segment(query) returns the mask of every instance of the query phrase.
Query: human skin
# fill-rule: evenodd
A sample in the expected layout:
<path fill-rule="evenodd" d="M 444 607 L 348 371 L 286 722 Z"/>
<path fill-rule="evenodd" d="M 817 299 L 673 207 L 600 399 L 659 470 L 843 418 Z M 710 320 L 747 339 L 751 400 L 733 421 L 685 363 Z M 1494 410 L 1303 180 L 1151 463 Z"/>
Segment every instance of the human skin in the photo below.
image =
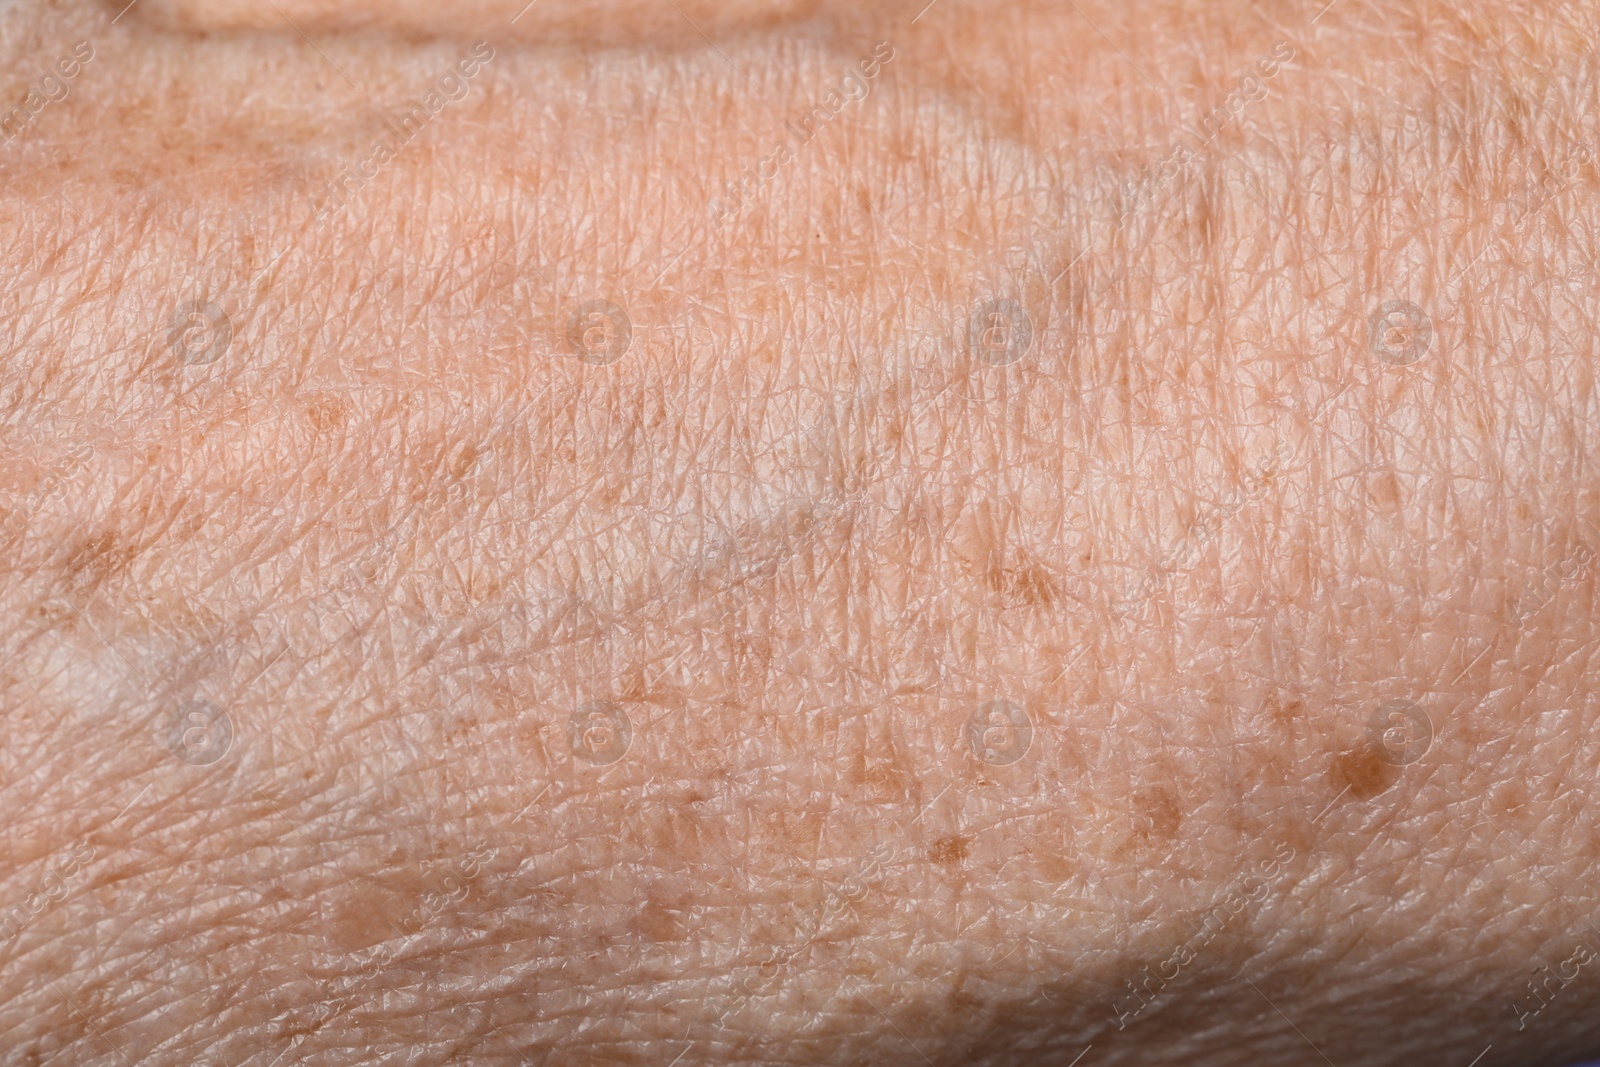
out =
<path fill-rule="evenodd" d="M 1595 497 L 1596 11 L 1517 3 L 972 3 L 694 7 L 635 24 L 627 7 L 545 1 L 430 14 L 422 5 L 16 4 L 0 12 L 4 99 L 20 102 L 82 41 L 93 55 L 0 144 L 0 477 L 0 701 L 9 731 L 0 766 L 0 1049 L 15 1064 L 1119 1064 L 1552 1065 L 1600 1051 L 1596 854 Z M 492 51 L 450 101 L 380 163 L 374 145 L 482 40 Z M 632 326 L 625 352 L 573 350 L 573 315 L 594 299 L 619 306 Z M 1379 330 L 1369 320 L 1397 300 L 1427 316 L 1427 346 Z M 1030 724 L 1025 752 L 1002 724 L 970 732 L 974 713 L 1000 706 Z M 228 316 L 227 344 L 179 313 L 193 302 Z M 991 306 L 1029 343 L 986 349 Z M 782 162 L 772 151 L 808 113 L 814 132 Z M 626 716 L 628 741 L 585 719 L 598 706 Z"/>

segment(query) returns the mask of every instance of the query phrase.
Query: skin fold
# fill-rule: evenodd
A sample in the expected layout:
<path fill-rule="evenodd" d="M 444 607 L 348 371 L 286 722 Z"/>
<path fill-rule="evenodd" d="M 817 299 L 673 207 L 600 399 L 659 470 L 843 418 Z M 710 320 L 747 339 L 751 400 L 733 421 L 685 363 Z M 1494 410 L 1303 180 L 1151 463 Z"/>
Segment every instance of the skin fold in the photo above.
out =
<path fill-rule="evenodd" d="M 60 2 L 0 10 L 0 403 L 0 800 L 0 1062 L 22 1064 L 514 1064 L 1556 1065 L 1600 1052 L 1595 706 L 1597 238 L 1597 12 L 1533 2 L 911 3 L 413 5 Z"/>

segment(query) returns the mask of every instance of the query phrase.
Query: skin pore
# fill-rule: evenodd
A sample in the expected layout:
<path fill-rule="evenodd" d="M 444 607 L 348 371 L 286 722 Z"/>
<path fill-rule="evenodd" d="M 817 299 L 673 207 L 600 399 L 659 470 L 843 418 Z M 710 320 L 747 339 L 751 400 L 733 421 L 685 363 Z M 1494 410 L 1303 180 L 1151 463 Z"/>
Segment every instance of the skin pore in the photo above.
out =
<path fill-rule="evenodd" d="M 1596 88 L 1594 11 L 1514 2 L 749 4 L 295 5 L 68 1 L 0 12 L 8 120 L 0 115 L 0 448 L 0 700 L 9 730 L 0 768 L 0 1041 L 17 1063 L 728 1064 L 1553 1064 L 1598 1050 L 1596 930 L 1595 556 Z"/>

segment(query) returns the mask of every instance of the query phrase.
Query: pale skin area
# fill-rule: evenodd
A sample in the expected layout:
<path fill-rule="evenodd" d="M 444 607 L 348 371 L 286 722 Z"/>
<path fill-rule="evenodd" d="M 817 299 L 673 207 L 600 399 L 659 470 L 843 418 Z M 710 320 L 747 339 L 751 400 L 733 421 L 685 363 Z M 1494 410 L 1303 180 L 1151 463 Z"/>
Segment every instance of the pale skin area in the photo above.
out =
<path fill-rule="evenodd" d="M 1296 1064 L 1552 1065 L 1600 1051 L 1596 856 L 1595 566 L 1597 112 L 1594 9 L 1501 3 L 1048 4 L 916 4 L 667 5 L 639 23 L 594 3 L 481 5 L 145 3 L 112 22 L 121 5 L 8 6 L 0 16 L 4 99 L 19 102 L 81 40 L 94 55 L 0 152 L 0 441 L 3 445 L 0 908 L 23 916 L 0 947 L 0 1047 L 19 1064 Z M 480 40 L 494 48 L 467 92 L 319 218 L 320 198 Z M 886 40 L 893 58 L 731 213 L 710 203 Z M 1121 191 L 1284 45 L 1261 91 L 1145 194 Z M 632 340 L 612 364 L 579 361 L 566 340 L 574 309 L 596 298 L 625 307 Z M 973 710 L 998 699 L 1019 707 L 1034 732 L 1015 763 L 984 764 L 966 740 Z M 1034 336 L 1016 363 L 994 366 L 969 341 L 973 308 L 996 298 L 1026 311 Z M 233 338 L 214 363 L 183 363 L 168 341 L 175 308 L 199 299 L 227 312 Z M 602 766 L 575 755 L 567 722 L 593 700 L 616 705 L 632 725 L 627 753 Z M 1381 760 L 1367 724 L 1385 700 L 1414 701 L 1435 735 L 1414 763 Z M 1427 351 L 1396 367 L 1369 346 L 1368 316 L 1397 299 L 1428 315 Z M 216 763 L 187 765 L 167 742 L 193 701 L 225 710 L 235 736 Z M 1233 909 L 1219 931 L 1184 957 L 1216 906 Z"/>

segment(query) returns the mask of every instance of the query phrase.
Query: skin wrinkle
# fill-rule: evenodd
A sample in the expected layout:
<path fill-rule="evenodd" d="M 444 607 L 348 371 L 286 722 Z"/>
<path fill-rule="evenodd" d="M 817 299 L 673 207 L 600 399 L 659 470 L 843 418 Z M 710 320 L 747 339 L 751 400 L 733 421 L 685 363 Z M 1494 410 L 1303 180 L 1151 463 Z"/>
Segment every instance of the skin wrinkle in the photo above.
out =
<path fill-rule="evenodd" d="M 1569 700 L 1585 677 L 1591 585 L 1570 586 L 1516 649 L 1495 642 L 1492 596 L 1457 576 L 1548 560 L 1518 524 L 1567 513 L 1583 478 L 1549 469 L 1530 486 L 1502 467 L 1567 454 L 1535 431 L 1555 408 L 1582 434 L 1581 349 L 1505 374 L 1492 339 L 1542 310 L 1541 290 L 1437 319 L 1437 359 L 1399 380 L 1350 351 L 1383 271 L 1334 285 L 1399 226 L 1384 205 L 1401 200 L 1422 234 L 1439 229 L 1427 191 L 1387 188 L 1336 210 L 1344 191 L 1386 180 L 1359 167 L 1397 147 L 1434 173 L 1425 145 L 1350 136 L 1347 173 L 1248 141 L 1206 160 L 1149 222 L 1170 243 L 1098 246 L 1062 289 L 1095 293 L 1080 317 L 1052 309 L 1033 362 L 1005 379 L 977 372 L 963 347 L 967 298 L 949 280 L 985 274 L 1048 193 L 1003 209 L 964 200 L 957 166 L 866 210 L 829 172 L 853 159 L 848 140 L 819 142 L 794 207 L 730 257 L 758 285 L 696 295 L 719 310 L 683 330 L 673 286 L 630 305 L 644 339 L 609 378 L 542 363 L 564 321 L 558 300 L 516 318 L 536 275 L 426 168 L 488 158 L 548 127 L 478 116 L 452 126 L 375 194 L 417 206 L 390 230 L 376 198 L 323 247 L 283 222 L 217 291 L 235 293 L 284 242 L 295 251 L 234 344 L 250 357 L 198 378 L 172 366 L 153 324 L 188 290 L 129 234 L 114 245 L 137 268 L 108 296 L 97 243 L 55 199 L 19 165 L 4 228 L 42 280 L 8 307 L 9 344 L 35 361 L 5 385 L 14 419 L 102 433 L 91 491 L 36 526 L 6 581 L 8 615 L 37 606 L 23 576 L 61 573 L 70 530 L 127 515 L 138 553 L 46 626 L 36 623 L 8 682 L 7 708 L 37 740 L 5 768 L 19 807 L 102 821 L 132 797 L 109 784 L 156 781 L 149 843 L 115 842 L 91 892 L 61 903 L 3 975 L 15 1038 L 81 1063 L 117 1058 L 35 978 L 50 973 L 129 1054 L 269 1059 L 304 1032 L 325 1035 L 289 1055 L 378 1063 L 407 1043 L 481 1062 L 677 1053 L 679 1039 L 762 1062 L 920 1061 L 878 1011 L 939 1062 L 995 1062 L 1042 1046 L 1070 1063 L 1136 966 L 1172 949 L 1170 914 L 1200 910 L 1213 894 L 1172 888 L 1215 878 L 1251 836 L 1322 809 L 1334 755 L 1359 744 L 1368 697 L 1394 676 L 1445 689 L 1438 757 L 1369 803 L 1336 807 L 1290 890 L 1139 1029 L 1141 1045 L 1098 1044 L 1108 1056 L 1226 1063 L 1249 1020 L 1262 1057 L 1300 1061 L 1304 1045 L 1235 978 L 1246 969 L 1295 995 L 1294 1019 L 1343 1065 L 1398 1054 L 1317 1031 L 1311 1006 L 1351 995 L 1308 962 L 1334 960 L 1363 981 L 1432 950 L 1460 934 L 1447 918 L 1417 933 L 1414 912 L 1364 917 L 1407 889 L 1448 902 L 1452 877 L 1410 886 L 1390 872 L 1428 870 L 1419 842 L 1461 840 L 1445 816 L 1474 785 L 1439 780 L 1500 743 L 1508 778 L 1525 765 L 1501 715 Z M 771 818 L 795 795 L 827 813 L 817 872 L 852 862 L 862 841 L 907 825 L 936 794 L 919 776 L 959 785 L 916 824 L 921 856 L 952 835 L 974 840 L 963 864 L 904 863 L 843 931 L 747 1011 L 743 1038 L 694 1030 L 697 993 L 764 956 L 745 924 L 786 907 L 816 876 L 775 858 Z M 1288 395 L 1298 461 L 1153 598 L 1152 620 L 1129 638 L 1095 632 L 1118 583 L 1109 558 L 1147 567 L 1236 486 L 1270 432 L 1242 433 L 1229 371 L 1249 369 L 1265 396 Z M 483 927 L 441 921 L 407 960 L 319 1024 L 316 982 L 347 967 L 369 881 L 406 901 L 469 842 L 488 839 L 506 852 L 465 907 Z M 603 280 L 674 227 L 613 238 L 562 225 L 526 188 L 562 180 L 505 163 L 452 171 L 460 188 L 552 275 L 589 256 Z M 657 575 L 653 532 L 627 512 L 639 499 L 749 536 L 763 564 L 688 617 L 674 579 Z M 1302 690 L 1315 710 L 1299 744 L 1266 743 L 1294 778 L 1217 788 L 1238 728 L 1214 718 L 1200 675 L 1250 699 L 1270 684 Z M 145 721 L 198 678 L 226 689 L 242 730 L 236 762 L 207 779 L 176 778 Z M 72 157 L 89 120 L 72 110 L 20 148 L 79 167 L 51 179 L 110 220 L 125 202 L 102 162 L 162 168 L 104 133 Z M 1020 688 L 1040 726 L 1040 762 L 1008 774 L 950 748 L 971 703 Z M 127 988 L 155 985 L 157 957 L 181 968 L 210 957 L 257 975 L 223 1008 L 183 986 L 193 1028 L 174 1035 Z M 625 699 L 638 731 L 629 762 L 595 771 L 561 755 L 563 711 L 596 692 Z M 938 293 L 930 366 L 905 374 L 825 308 L 841 293 L 907 325 Z M 1185 754 L 1168 779 L 1193 803 L 1194 838 L 1152 855 L 1128 810 L 1155 752 Z M 910 43 L 887 112 L 905 141 L 951 133 L 937 66 Z M 1520 902 L 1486 958 L 1507 976 L 1571 943 L 1548 898 Z M 639 878 L 688 886 L 700 944 L 641 944 Z M 277 647 L 190 670 L 194 644 L 263 616 L 290 651 L 256 678 Z M 1477 1032 L 1455 975 L 1408 987 L 1407 1009 Z M 175 250 L 187 224 L 229 235 L 226 190 L 183 221 L 145 217 L 137 236 Z M 800 436 L 864 384 L 879 391 L 801 461 L 763 447 Z M 727 323 L 788 305 L 767 378 Z M 315 477 L 310 391 L 355 397 Z M 380 580 L 346 569 L 347 548 L 409 514 Z M 1478 619 L 1455 650 L 1397 654 L 1395 634 L 1424 637 L 1446 610 Z M 1013 574 L 1028 560 L 1082 581 L 1078 597 L 1029 602 Z M 454 442 L 488 442 L 457 498 L 438 487 Z M 1063 808 L 1087 816 L 1057 827 L 1066 878 L 1036 875 L 1047 820 Z M 966 211 L 969 246 L 930 266 L 886 227 L 929 249 Z M 1553 814 L 1519 826 L 1546 856 L 1576 857 Z M 986 976 L 968 953 L 1005 935 L 1025 946 Z M 1263 137 L 1302 105 L 1272 99 L 1240 124 Z M 1050 172 L 1034 144 L 1003 177 L 1024 190 Z M 1527 1050 L 1570 1046 L 1581 1024 L 1542 1022 Z M 337 515 L 328 498 L 393 503 L 394 516 Z M 1226 273 L 1217 252 L 1259 236 L 1261 257 Z M 1581 235 L 1589 185 L 1550 213 Z M 1324 236 L 1319 254 L 1267 244 L 1271 234 Z M 50 264 L 63 232 L 83 234 L 78 261 Z M 922 692 L 899 691 L 919 659 L 934 666 Z M 885 978 L 886 989 L 838 989 L 845 973 Z M 548 195 L 595 207 L 603 198 L 574 184 Z M 695 573 L 692 531 L 666 560 Z M 1435 531 L 1457 514 L 1478 549 Z M 84 329 L 112 335 L 92 354 L 70 343 Z M 1584 249 L 1552 241 L 1533 251 L 1582 261 Z M 831 521 L 786 522 L 807 499 Z M 1084 66 L 1114 71 L 1122 61 L 1102 47 Z M 416 839 L 405 857 L 383 847 L 400 829 Z M 1479 484 L 1429 489 L 1427 470 Z M 114 803 L 79 802 L 88 775 Z M 687 287 L 703 268 L 696 253 L 672 280 Z M 354 591 L 329 595 L 334 558 Z M 1062 224 L 1085 240 L 1098 214 Z M 1184 290 L 1196 274 L 1225 302 Z M 1311 574 L 1282 574 L 1298 547 Z M 1504 685 L 1518 698 L 1473 712 Z M 514 604 L 546 621 L 522 632 Z M 1592 781 L 1592 753 L 1566 779 Z M 1066 976 L 1042 998 L 1038 974 Z M 420 59 L 404 91 L 433 73 Z"/>
<path fill-rule="evenodd" d="M 708 3 L 703 0 L 675 0 L 671 6 L 592 0 L 481 0 L 453 5 L 448 11 L 406 0 L 285 0 L 274 9 L 228 0 L 152 0 L 140 7 L 139 17 L 162 30 L 199 34 L 256 30 L 281 31 L 286 23 L 303 33 L 322 35 L 378 30 L 410 40 L 493 33 L 538 45 L 620 46 L 647 43 L 658 48 L 710 44 L 727 37 L 801 25 L 820 15 L 837 19 L 847 15 L 842 5 L 811 0 L 779 0 Z"/>

